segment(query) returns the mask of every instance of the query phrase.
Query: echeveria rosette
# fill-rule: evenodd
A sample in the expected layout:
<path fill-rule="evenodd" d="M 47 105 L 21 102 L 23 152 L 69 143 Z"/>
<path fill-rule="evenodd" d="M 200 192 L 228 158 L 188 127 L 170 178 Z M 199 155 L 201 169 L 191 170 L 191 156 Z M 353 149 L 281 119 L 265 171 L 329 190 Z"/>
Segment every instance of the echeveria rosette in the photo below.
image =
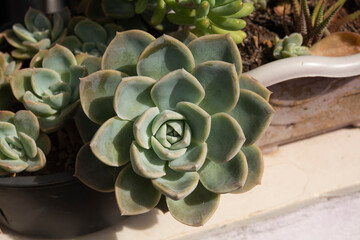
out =
<path fill-rule="evenodd" d="M 67 31 L 66 27 L 70 18 L 70 12 L 68 8 L 65 8 L 59 12 L 53 14 L 52 19 L 50 19 L 44 14 L 38 10 L 31 8 L 29 8 L 24 18 L 24 22 L 25 26 L 20 23 L 14 24 L 11 29 L 5 31 L 4 36 L 8 43 L 16 49 L 11 52 L 11 54 L 14 58 L 21 59 L 30 59 L 40 50 L 49 48 L 66 35 Z"/>
<path fill-rule="evenodd" d="M 16 99 L 23 103 L 25 108 L 33 112 L 37 117 L 40 123 L 41 130 L 47 133 L 55 131 L 61 127 L 65 121 L 72 117 L 76 110 L 79 104 L 79 78 L 85 76 L 86 70 L 84 66 L 79 66 L 74 56 L 70 50 L 60 45 L 57 45 L 48 50 L 42 50 L 34 56 L 30 64 L 30 68 L 22 69 L 13 74 L 10 80 L 12 91 Z"/>
<path fill-rule="evenodd" d="M 203 225 L 213 214 L 219 201 L 219 194 L 238 191 L 243 188 L 250 189 L 260 182 L 263 167 L 260 150 L 253 143 L 263 134 L 271 119 L 273 110 L 268 103 L 269 91 L 254 80 L 246 76 L 239 78 L 241 71 L 241 60 L 236 44 L 229 35 L 208 35 L 192 40 L 187 46 L 175 38 L 165 35 L 157 39 L 145 32 L 134 30 L 117 34 L 106 50 L 102 60 L 102 69 L 80 80 L 80 95 L 83 109 L 89 118 L 101 126 L 89 144 L 78 154 L 76 174 L 84 183 L 98 190 L 109 191 L 114 190 L 122 215 L 132 215 L 147 212 L 157 205 L 162 194 L 166 199 L 167 205 L 172 215 L 181 222 L 193 226 Z M 100 167 L 98 159 L 104 163 Z"/>
<path fill-rule="evenodd" d="M 309 48 L 305 46 L 301 46 L 303 43 L 303 38 L 301 34 L 299 33 L 292 33 L 291 35 L 287 36 L 286 35 L 283 39 L 279 39 L 277 36 L 275 39 L 275 46 L 273 52 L 273 56 L 277 59 L 292 57 L 301 56 L 306 56 L 311 55 Z"/>
<path fill-rule="evenodd" d="M 64 46 L 68 48 L 75 54 L 83 53 L 87 53 L 91 56 L 96 57 L 101 57 L 110 41 L 112 40 L 116 33 L 123 30 L 121 26 L 111 23 L 104 24 L 103 26 L 85 17 L 78 16 L 72 18 L 69 23 L 68 28 L 68 35 L 62 39 L 59 43 Z"/>
<path fill-rule="evenodd" d="M 45 154 L 49 153 L 50 147 L 50 140 L 47 135 L 41 132 L 40 131 L 39 123 L 36 117 L 32 112 L 25 110 L 21 110 L 15 113 L 8 111 L 0 111 L 0 175 L 6 175 L 14 173 L 18 173 L 24 171 L 31 172 L 39 170 L 45 166 L 46 160 Z"/>
<path fill-rule="evenodd" d="M 14 99 L 14 98 L 12 94 L 9 82 L 9 78 L 13 73 L 21 68 L 22 62 L 20 61 L 15 61 L 8 53 L 4 53 L 0 52 L 0 110 L 5 110 L 10 108 Z"/>
<path fill-rule="evenodd" d="M 202 1 L 198 0 L 164 0 L 166 4 L 172 11 L 168 12 L 167 15 L 168 20 L 174 24 L 188 26 L 196 26 L 191 31 L 198 36 L 201 36 L 209 34 L 230 34 L 231 36 L 237 44 L 241 43 L 246 36 L 246 33 L 242 29 L 246 26 L 246 22 L 242 19 L 252 13 L 254 9 L 253 3 L 245 3 L 241 0 L 206 0 Z"/>

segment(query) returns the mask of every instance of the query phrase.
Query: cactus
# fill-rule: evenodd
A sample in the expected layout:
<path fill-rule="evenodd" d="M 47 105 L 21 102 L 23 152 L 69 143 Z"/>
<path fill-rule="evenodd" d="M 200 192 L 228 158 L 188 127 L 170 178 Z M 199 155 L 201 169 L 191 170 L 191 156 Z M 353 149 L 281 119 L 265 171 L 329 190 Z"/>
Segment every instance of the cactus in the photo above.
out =
<path fill-rule="evenodd" d="M 44 167 L 46 160 L 45 154 L 49 153 L 50 147 L 50 141 L 46 134 L 40 132 L 39 122 L 36 117 L 31 111 L 21 110 L 15 113 L 8 111 L 0 111 L 0 175 L 7 175 L 13 173 L 18 173 L 24 171 L 31 172 L 36 171 Z"/>
<path fill-rule="evenodd" d="M 4 53 L 0 52 L 0 110 L 4 110 L 9 109 L 9 108 L 12 104 L 14 98 L 11 92 L 9 81 L 9 77 L 16 71 L 21 68 L 22 62 L 18 61 L 15 61 L 8 53 Z"/>
<path fill-rule="evenodd" d="M 75 175 L 85 184 L 99 191 L 115 191 L 118 204 L 123 215 L 133 215 L 147 212 L 157 205 L 163 194 L 170 212 L 180 222 L 193 226 L 203 225 L 211 216 L 218 205 L 220 194 L 237 191 L 242 192 L 249 190 L 259 183 L 262 174 L 263 164 L 260 150 L 254 144 L 267 128 L 274 111 L 268 102 L 270 91 L 251 78 L 241 75 L 241 58 L 236 44 L 229 35 L 209 35 L 194 39 L 187 45 L 172 37 L 165 35 L 157 39 L 148 33 L 137 30 L 118 33 L 106 50 L 101 63 L 102 69 L 80 80 L 80 97 L 83 110 L 92 121 L 101 125 L 90 142 L 81 149 L 77 158 Z"/>
<path fill-rule="evenodd" d="M 78 91 L 79 85 L 79 77 L 83 77 L 86 72 L 85 67 L 77 64 L 75 57 L 70 50 L 60 45 L 57 45 L 48 50 L 41 50 L 34 56 L 30 63 L 30 68 L 21 69 L 12 75 L 10 79 L 10 84 L 14 95 L 16 99 L 24 104 L 25 108 L 32 111 L 37 117 L 40 124 L 41 130 L 47 133 L 55 131 L 61 127 L 65 121 L 73 115 L 79 103 L 79 95 Z"/>
<path fill-rule="evenodd" d="M 199 1 L 192 0 L 188 1 L 184 0 L 183 1 L 165 0 L 167 6 L 174 11 L 167 14 L 167 18 L 172 22 L 179 25 L 192 26 L 193 24 L 196 28 L 191 31 L 198 36 L 209 34 L 225 34 L 229 33 L 236 43 L 241 43 L 246 36 L 246 33 L 242 29 L 246 26 L 246 22 L 242 18 L 248 16 L 253 12 L 254 8 L 253 3 L 244 3 L 240 0 L 231 1 L 227 0 Z"/>
<path fill-rule="evenodd" d="M 97 23 L 87 18 L 80 16 L 78 16 L 71 19 L 69 23 L 68 30 L 68 35 L 58 43 L 70 49 L 74 54 L 83 53 L 87 53 L 91 56 L 97 57 L 101 57 L 105 51 L 106 47 L 113 38 L 117 31 L 122 31 L 123 29 L 119 26 L 115 24 L 109 23 L 104 25 L 104 27 Z"/>
<path fill-rule="evenodd" d="M 273 56 L 277 59 L 299 56 L 304 56 L 311 55 L 308 47 L 302 46 L 301 47 L 303 40 L 302 35 L 298 33 L 293 33 L 289 36 L 285 36 L 283 39 L 275 38 L 275 46 L 273 52 Z"/>
<path fill-rule="evenodd" d="M 58 41 L 65 36 L 67 32 L 66 27 L 70 18 L 70 12 L 68 8 L 65 8 L 61 11 L 53 15 L 52 22 L 41 12 L 30 7 L 24 18 L 25 27 L 20 23 L 13 24 L 12 29 L 5 30 L 3 34 L 8 43 L 16 49 L 11 52 L 11 54 L 14 58 L 21 59 L 31 59 L 40 49 L 47 49 L 54 45 Z"/>

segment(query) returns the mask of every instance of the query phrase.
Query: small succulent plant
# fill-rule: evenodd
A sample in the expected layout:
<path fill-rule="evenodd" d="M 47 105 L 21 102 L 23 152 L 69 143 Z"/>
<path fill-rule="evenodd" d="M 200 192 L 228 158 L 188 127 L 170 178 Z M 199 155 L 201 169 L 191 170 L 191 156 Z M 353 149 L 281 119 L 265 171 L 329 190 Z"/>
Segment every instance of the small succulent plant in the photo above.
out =
<path fill-rule="evenodd" d="M 191 31 L 198 36 L 209 34 L 225 34 L 229 33 L 236 43 L 240 43 L 246 37 L 246 33 L 242 29 L 246 26 L 246 22 L 242 19 L 252 13 L 254 9 L 253 3 L 244 3 L 240 0 L 215 0 L 211 1 L 185 0 L 180 1 L 170 0 L 165 0 L 167 6 L 174 11 L 167 14 L 169 21 L 179 25 L 192 26 L 196 27 Z"/>
<path fill-rule="evenodd" d="M 68 8 L 65 8 L 61 11 L 54 14 L 51 22 L 48 17 L 41 12 L 30 7 L 24 18 L 25 27 L 20 23 L 13 24 L 12 29 L 9 29 L 4 32 L 4 36 L 8 43 L 16 49 L 11 52 L 11 54 L 14 58 L 21 59 L 31 59 L 40 49 L 47 49 L 54 45 L 57 41 L 66 35 L 66 27 L 70 18 L 70 12 Z"/>
<path fill-rule="evenodd" d="M 299 56 L 304 56 L 311 55 L 308 47 L 302 46 L 301 47 L 303 40 L 302 35 L 299 33 L 293 33 L 289 36 L 285 36 L 282 40 L 277 37 L 275 39 L 275 46 L 273 52 L 273 56 L 277 59 Z"/>
<path fill-rule="evenodd" d="M 106 50 L 102 60 L 102 69 L 80 80 L 80 96 L 83 110 L 91 120 L 101 125 L 92 139 L 89 145 L 85 145 L 78 155 L 75 175 L 87 185 L 101 191 L 115 191 L 120 211 L 125 215 L 132 215 L 147 212 L 157 205 L 163 194 L 170 212 L 180 222 L 194 226 L 203 225 L 211 216 L 218 205 L 220 194 L 237 191 L 244 192 L 258 184 L 261 178 L 263 165 L 260 151 L 254 144 L 267 128 L 274 111 L 268 102 L 270 93 L 267 89 L 254 80 L 246 76 L 240 77 L 242 68 L 240 55 L 236 44 L 229 35 L 207 35 L 193 40 L 187 45 L 172 37 L 165 35 L 157 39 L 145 32 L 134 30 L 118 33 Z"/>
<path fill-rule="evenodd" d="M 11 92 L 10 86 L 9 83 L 9 76 L 14 72 L 19 69 L 21 68 L 22 62 L 18 61 L 15 61 L 8 53 L 4 53 L 0 52 L 0 110 L 4 110 L 9 108 L 14 98 Z"/>
<path fill-rule="evenodd" d="M 244 3 L 252 3 L 254 5 L 254 9 L 257 10 L 264 10 L 266 9 L 268 0 L 244 0 Z"/>
<path fill-rule="evenodd" d="M 50 147 L 50 140 L 47 135 L 41 132 L 40 131 L 39 123 L 36 117 L 31 111 L 21 110 L 15 113 L 8 111 L 0 111 L 0 175 L 7 175 L 13 173 L 18 173 L 24 171 L 31 172 L 36 171 L 44 167 L 46 162 L 45 154 L 49 153 Z"/>
<path fill-rule="evenodd" d="M 70 50 L 60 45 L 56 45 L 50 49 L 39 51 L 33 58 L 30 63 L 30 68 L 22 69 L 13 74 L 10 80 L 12 91 L 16 99 L 23 103 L 26 109 L 31 110 L 37 117 L 40 123 L 41 130 L 47 133 L 55 131 L 61 127 L 65 121 L 73 115 L 79 103 L 79 78 L 86 74 L 86 70 L 84 66 L 79 66 L 74 56 Z"/>
<path fill-rule="evenodd" d="M 320 40 L 329 26 L 330 26 L 333 18 L 339 11 L 343 6 L 346 0 L 338 0 L 332 5 L 326 9 L 326 0 L 317 0 L 314 8 L 312 13 L 310 13 L 310 9 L 308 5 L 307 0 L 291 0 L 293 8 L 296 32 L 300 32 L 304 39 L 304 45 L 308 47 Z M 337 20 L 336 28 L 338 28 L 342 25 L 350 22 L 359 17 L 360 17 L 360 10 L 357 11 L 338 21 Z"/>
<path fill-rule="evenodd" d="M 91 56 L 97 57 L 101 57 L 110 41 L 112 40 L 115 35 L 117 31 L 122 31 L 123 29 L 119 26 L 115 24 L 111 23 L 104 24 L 104 27 L 97 23 L 87 18 L 80 16 L 78 16 L 71 19 L 69 23 L 68 30 L 68 36 L 65 37 L 58 43 L 70 49 L 74 54 L 83 53 L 87 53 Z"/>

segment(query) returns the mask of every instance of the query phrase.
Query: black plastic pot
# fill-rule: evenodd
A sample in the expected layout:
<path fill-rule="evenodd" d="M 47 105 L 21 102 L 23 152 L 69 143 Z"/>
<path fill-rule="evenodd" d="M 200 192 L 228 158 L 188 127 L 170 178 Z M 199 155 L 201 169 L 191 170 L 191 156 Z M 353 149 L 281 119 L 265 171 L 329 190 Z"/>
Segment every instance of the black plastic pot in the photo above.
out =
<path fill-rule="evenodd" d="M 100 193 L 89 188 L 84 185 L 70 173 L 62 173 L 43 176 L 15 177 L 0 178 L 0 226 L 5 226 L 10 229 L 21 234 L 36 237 L 60 238 L 69 237 L 73 237 L 90 233 L 103 229 L 124 219 L 120 214 L 116 202 L 115 193 Z"/>

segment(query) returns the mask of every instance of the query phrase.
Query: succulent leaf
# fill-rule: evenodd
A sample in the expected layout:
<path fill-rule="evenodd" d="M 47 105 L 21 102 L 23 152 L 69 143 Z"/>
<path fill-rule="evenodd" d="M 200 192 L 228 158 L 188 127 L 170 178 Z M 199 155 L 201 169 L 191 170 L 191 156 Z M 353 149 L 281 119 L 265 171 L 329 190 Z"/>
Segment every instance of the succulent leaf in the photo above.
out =
<path fill-rule="evenodd" d="M 220 195 L 209 191 L 205 188 L 199 183 L 194 191 L 189 195 L 183 199 L 179 200 L 174 200 L 168 197 L 166 199 L 167 204 L 170 212 L 173 217 L 179 221 L 185 224 L 192 226 L 202 226 L 208 221 L 215 211 L 219 203 Z"/>
<path fill-rule="evenodd" d="M 184 68 L 186 71 L 191 72 L 195 65 L 193 56 L 188 48 L 182 43 L 176 39 L 170 36 L 164 35 L 151 43 L 144 50 L 141 54 L 138 61 L 137 66 L 137 75 L 147 76 L 157 80 L 169 73 L 175 70 Z M 167 61 L 167 59 L 172 59 L 171 61 Z"/>
<path fill-rule="evenodd" d="M 242 129 L 246 138 L 244 146 L 248 146 L 253 144 L 256 141 L 263 135 L 271 120 L 274 113 L 274 111 L 270 104 L 261 97 L 255 93 L 245 89 L 241 89 L 240 92 L 240 97 L 238 102 L 234 109 L 229 113 L 234 118 L 239 122 Z"/>
<path fill-rule="evenodd" d="M 198 171 L 202 166 L 205 161 L 207 153 L 207 145 L 208 144 L 204 143 L 200 145 L 191 145 L 187 150 L 185 154 L 169 163 L 169 167 L 175 171 L 186 172 Z"/>
<path fill-rule="evenodd" d="M 115 91 L 122 78 L 120 72 L 112 70 L 103 70 L 94 73 L 80 80 L 80 84 L 79 88 L 80 96 L 82 107 L 85 113 L 90 119 L 96 123 L 100 124 L 104 122 L 108 119 L 116 115 L 113 107 L 114 97 Z"/>
<path fill-rule="evenodd" d="M 153 36 L 145 32 L 137 30 L 130 30 L 132 31 L 121 32 L 116 34 L 116 37 L 112 40 L 104 53 L 102 60 L 102 69 L 114 69 L 128 74 L 129 75 L 136 75 L 136 65 L 138 61 L 140 55 L 145 48 L 147 46 L 156 39 Z"/>
<path fill-rule="evenodd" d="M 143 148 L 140 146 L 134 141 L 131 146 L 130 151 L 131 164 L 134 171 L 134 172 L 143 177 L 152 179 L 154 178 L 158 178 L 163 176 L 166 174 L 165 169 L 165 164 L 166 162 L 162 160 L 156 155 L 152 149 L 147 149 Z"/>
<path fill-rule="evenodd" d="M 211 160 L 207 160 L 199 171 L 200 180 L 204 187 L 210 191 L 216 193 L 226 193 L 231 192 L 239 188 L 243 187 L 247 178 L 248 172 L 248 168 L 246 158 L 244 154 L 240 150 L 235 156 L 235 157 L 228 161 L 223 163 L 217 163 Z"/>
<path fill-rule="evenodd" d="M 199 181 L 199 177 L 198 173 L 194 172 L 178 172 L 173 170 L 169 168 L 165 168 L 166 175 L 162 177 L 158 178 L 152 180 L 153 186 L 157 189 L 163 194 L 168 197 L 174 200 L 179 200 L 184 198 L 190 194 L 196 187 Z"/>
<path fill-rule="evenodd" d="M 51 48 L 46 56 L 44 57 L 42 66 L 45 68 L 51 69 L 55 71 L 59 74 L 60 74 L 62 81 L 66 80 L 68 72 L 70 67 L 77 64 L 76 60 L 74 56 L 69 49 L 66 48 L 60 45 L 56 45 L 55 47 Z"/>
<path fill-rule="evenodd" d="M 161 111 L 166 110 L 173 110 L 176 108 L 176 104 L 183 101 L 190 102 L 196 104 L 200 103 L 204 97 L 205 93 L 203 88 L 196 78 L 189 73 L 183 69 L 179 69 L 171 72 L 163 77 L 155 83 L 151 90 L 151 97 L 155 104 Z"/>
<path fill-rule="evenodd" d="M 130 161 L 130 154 L 129 150 L 133 140 L 134 140 L 133 133 L 133 123 L 131 122 L 122 120 L 117 117 L 113 117 L 106 121 L 99 129 L 96 133 L 91 142 L 90 146 L 92 150 L 96 157 L 104 163 L 110 166 L 121 166 L 125 164 Z"/>
<path fill-rule="evenodd" d="M 87 41 L 96 42 L 100 42 L 105 43 L 107 40 L 107 33 L 105 29 L 99 24 L 88 19 L 85 19 L 76 24 L 74 28 L 74 33 L 84 42 L 89 42 Z"/>
<path fill-rule="evenodd" d="M 77 155 L 75 170 L 75 176 L 81 180 L 87 186 L 98 191 L 105 192 L 110 192 L 114 191 L 115 187 L 115 182 L 118 175 L 120 171 L 120 168 L 116 167 L 109 166 L 103 163 L 96 158 L 91 151 L 89 144 L 85 144 L 79 151 Z"/>
<path fill-rule="evenodd" d="M 142 148 L 149 149 L 151 148 L 151 144 L 152 128 L 152 124 L 154 119 L 159 113 L 159 109 L 156 107 L 152 107 L 147 110 L 139 117 L 138 117 L 134 123 L 134 127 L 133 132 L 134 130 L 134 136 L 136 141 Z"/>
<path fill-rule="evenodd" d="M 210 114 L 221 112 L 228 112 L 232 110 L 236 104 L 239 98 L 239 88 L 238 77 L 234 65 L 220 61 L 209 61 L 197 65 L 193 72 L 193 74 L 198 80 L 204 89 L 205 91 L 205 96 L 199 105 L 199 106 Z"/>
<path fill-rule="evenodd" d="M 14 124 L 18 132 L 22 132 L 34 139 L 38 139 L 40 132 L 40 127 L 37 119 L 35 115 L 29 113 L 29 111 L 21 110 L 15 114 L 13 118 Z"/>
<path fill-rule="evenodd" d="M 239 189 L 233 192 L 234 193 L 243 193 L 248 191 L 255 187 L 256 185 L 260 184 L 264 169 L 264 163 L 261 152 L 260 148 L 254 145 L 250 145 L 252 146 L 242 148 L 242 152 L 245 154 L 248 167 L 248 174 L 245 183 L 245 185 Z"/>
<path fill-rule="evenodd" d="M 128 77 L 123 79 L 116 90 L 114 98 L 114 106 L 116 113 L 121 119 L 128 120 L 133 120 L 140 115 L 145 111 L 150 108 L 155 106 L 151 98 L 150 94 L 151 88 L 154 84 L 155 80 L 147 77 L 138 76 L 134 77 Z"/>
<path fill-rule="evenodd" d="M 211 122 L 211 118 L 209 114 L 198 106 L 194 104 L 187 102 L 179 102 L 176 107 L 176 111 L 182 114 L 187 119 L 187 123 L 188 123 L 192 132 L 192 140 L 198 143 L 203 143 L 208 137 L 210 132 Z"/>
<path fill-rule="evenodd" d="M 251 77 L 246 75 L 242 75 L 239 80 L 241 90 L 242 89 L 246 89 L 251 91 L 257 94 L 263 98 L 268 102 L 271 94 L 271 92 L 259 82 L 255 79 Z"/>
<path fill-rule="evenodd" d="M 217 163 L 221 163 L 226 162 L 232 159 L 240 150 L 245 141 L 245 137 L 241 128 L 238 122 L 233 118 L 229 115 L 225 113 L 218 113 L 211 116 L 211 128 L 209 136 L 207 140 L 208 148 L 208 153 L 207 158 Z"/>
<path fill-rule="evenodd" d="M 122 169 L 117 179 L 115 184 L 115 188 L 116 198 L 122 215 L 135 215 L 147 212 L 154 208 L 160 200 L 161 193 L 154 188 L 152 184 L 150 179 L 143 178 L 135 173 L 132 169 L 130 165 L 129 165 Z"/>

